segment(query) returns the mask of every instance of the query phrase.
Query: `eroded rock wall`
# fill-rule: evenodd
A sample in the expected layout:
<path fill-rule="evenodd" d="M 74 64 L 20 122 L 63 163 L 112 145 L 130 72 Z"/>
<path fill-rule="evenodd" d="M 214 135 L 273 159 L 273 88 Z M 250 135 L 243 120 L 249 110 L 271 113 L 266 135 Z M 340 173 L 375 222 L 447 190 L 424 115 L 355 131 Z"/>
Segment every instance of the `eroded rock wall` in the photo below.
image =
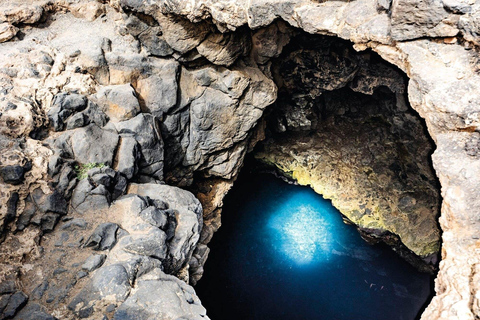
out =
<path fill-rule="evenodd" d="M 360 0 L 347 2 L 294 0 L 217 1 L 69 0 L 9 0 L 0 4 L 0 42 L 1 176 L 2 281 L 1 302 L 3 317 L 40 319 L 79 317 L 102 318 L 104 313 L 120 320 L 134 314 L 142 319 L 154 317 L 151 312 L 170 318 L 207 318 L 191 288 L 166 273 L 195 282 L 201 275 L 211 236 L 218 227 L 223 196 L 231 186 L 246 154 L 262 137 L 265 125 L 261 118 L 266 107 L 276 100 L 276 87 L 271 79 L 270 59 L 279 55 L 293 34 L 290 25 L 311 33 L 335 36 L 352 41 L 356 50 L 371 48 L 386 60 L 402 69 L 409 77 L 408 97 L 413 108 L 422 116 L 435 143 L 434 167 L 442 185 L 442 260 L 436 286 L 437 294 L 422 319 L 475 319 L 478 315 L 476 298 L 477 240 L 477 148 L 479 76 L 477 72 L 478 4 L 459 1 L 382 1 Z M 197 200 L 183 194 L 168 199 L 167 190 L 157 199 L 138 186 L 126 197 L 129 187 L 140 185 L 153 190 L 164 182 L 193 189 L 203 203 L 204 220 L 199 214 Z M 87 270 L 104 259 L 104 266 L 79 280 L 73 279 L 74 270 L 80 269 L 79 261 L 93 255 L 90 248 L 69 249 L 86 242 L 92 235 L 101 252 L 84 261 Z M 147 207 L 129 212 L 137 226 L 120 219 L 116 213 L 124 212 L 133 198 Z M 83 218 L 87 227 L 62 235 L 62 226 L 72 220 L 83 226 Z M 181 226 L 181 221 L 195 225 L 190 236 Z M 165 300 L 151 300 L 150 291 L 165 294 Z M 171 305 L 160 302 L 183 297 Z M 100 165 L 87 173 L 78 170 Z M 176 236 L 191 240 L 171 242 Z M 146 303 L 155 305 L 150 310 L 143 307 Z M 49 290 L 39 280 L 46 278 Z M 38 285 L 38 296 L 30 290 Z M 110 250 L 104 243 L 116 243 Z M 191 199 L 192 208 L 184 200 Z"/>

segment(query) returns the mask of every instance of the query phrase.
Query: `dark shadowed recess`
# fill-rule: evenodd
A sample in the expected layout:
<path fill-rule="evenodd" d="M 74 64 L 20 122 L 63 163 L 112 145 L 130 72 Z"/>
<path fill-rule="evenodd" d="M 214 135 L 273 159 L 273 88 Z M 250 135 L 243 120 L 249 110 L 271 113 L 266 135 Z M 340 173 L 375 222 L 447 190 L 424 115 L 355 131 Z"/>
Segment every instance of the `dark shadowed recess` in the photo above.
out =
<path fill-rule="evenodd" d="M 307 169 L 316 178 L 333 175 L 333 179 L 321 180 L 318 184 L 337 191 L 338 195 L 344 193 L 352 186 L 359 192 L 351 203 L 343 203 L 343 208 L 368 207 L 368 203 L 376 203 L 387 224 L 396 226 L 388 230 L 404 230 L 381 238 L 390 245 L 404 258 L 421 270 L 434 272 L 439 257 L 432 248 L 421 260 L 398 240 L 411 230 L 426 236 L 418 241 L 426 244 L 440 241 L 438 219 L 440 211 L 440 185 L 432 167 L 431 156 L 435 146 L 429 135 L 424 121 L 409 105 L 407 90 L 409 79 L 401 70 L 385 61 L 371 50 L 356 52 L 351 43 L 337 38 L 298 33 L 284 49 L 281 56 L 272 62 L 272 74 L 279 89 L 277 101 L 267 112 L 265 118 L 267 122 L 266 139 L 259 146 L 256 157 L 264 162 L 284 168 L 283 176 L 290 176 L 295 168 Z M 414 198 L 416 202 L 401 209 L 402 215 L 410 220 L 407 224 L 395 222 L 396 204 Z M 368 211 L 360 212 L 347 216 L 356 223 Z M 389 182 L 383 185 L 386 180 L 376 182 L 363 174 L 374 177 L 388 177 Z M 369 230 L 362 230 L 363 237 L 377 239 L 377 234 L 368 235 Z"/>

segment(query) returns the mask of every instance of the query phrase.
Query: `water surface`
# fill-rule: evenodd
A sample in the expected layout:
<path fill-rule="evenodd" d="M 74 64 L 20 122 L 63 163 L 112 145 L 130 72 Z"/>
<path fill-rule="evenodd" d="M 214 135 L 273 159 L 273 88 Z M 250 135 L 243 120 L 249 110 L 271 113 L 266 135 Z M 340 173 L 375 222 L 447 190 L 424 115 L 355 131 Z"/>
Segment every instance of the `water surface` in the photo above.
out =
<path fill-rule="evenodd" d="M 415 320 L 431 294 L 431 276 L 419 273 L 385 246 L 372 246 L 363 241 L 354 227 L 344 224 L 338 211 L 327 201 L 307 187 L 290 185 L 270 175 L 264 174 L 247 174 L 242 176 L 226 199 L 222 216 L 222 226 L 210 244 L 211 251 L 205 267 L 205 275 L 195 288 L 212 320 L 241 319 L 268 319 L 377 320 Z"/>

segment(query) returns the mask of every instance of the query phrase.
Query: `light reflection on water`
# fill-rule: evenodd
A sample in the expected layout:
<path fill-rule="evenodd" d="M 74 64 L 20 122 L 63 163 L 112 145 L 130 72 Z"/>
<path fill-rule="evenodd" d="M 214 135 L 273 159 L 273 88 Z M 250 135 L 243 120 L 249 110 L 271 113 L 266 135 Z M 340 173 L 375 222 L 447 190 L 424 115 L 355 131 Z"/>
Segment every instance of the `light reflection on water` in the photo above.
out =
<path fill-rule="evenodd" d="M 309 204 L 305 204 L 300 194 L 292 197 L 280 206 L 280 209 L 271 216 L 268 226 L 274 234 L 275 241 L 279 243 L 277 247 L 281 252 L 298 264 L 310 264 L 328 260 L 334 244 L 333 237 L 329 229 L 329 223 L 320 210 Z"/>
<path fill-rule="evenodd" d="M 363 241 L 354 227 L 343 223 L 340 213 L 326 200 L 308 188 L 289 185 L 272 176 L 246 176 L 238 182 L 226 201 L 222 215 L 222 226 L 209 245 L 211 249 L 205 268 L 205 274 L 196 289 L 212 320 L 231 319 L 274 320 L 413 320 L 430 294 L 429 276 L 417 272 L 387 248 L 369 245 Z"/>

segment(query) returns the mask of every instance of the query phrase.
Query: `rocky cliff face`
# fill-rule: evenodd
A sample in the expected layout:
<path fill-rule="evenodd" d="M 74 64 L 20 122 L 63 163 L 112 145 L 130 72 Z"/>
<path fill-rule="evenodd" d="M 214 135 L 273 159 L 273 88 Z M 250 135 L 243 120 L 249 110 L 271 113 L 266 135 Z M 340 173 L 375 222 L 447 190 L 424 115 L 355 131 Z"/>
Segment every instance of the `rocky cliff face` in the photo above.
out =
<path fill-rule="evenodd" d="M 478 235 L 478 113 L 478 4 L 464 1 L 385 1 L 359 0 L 350 2 L 293 0 L 218 1 L 68 0 L 11 0 L 0 4 L 0 138 L 1 200 L 0 217 L 2 264 L 0 275 L 0 311 L 3 318 L 27 319 L 82 318 L 147 319 L 208 318 L 195 293 L 185 282 L 196 283 L 208 254 L 207 244 L 220 224 L 221 201 L 234 182 L 246 154 L 262 139 L 267 125 L 263 113 L 278 97 L 271 63 L 298 32 L 334 36 L 351 41 L 356 51 L 371 49 L 408 75 L 408 102 L 425 120 L 430 135 L 436 144 L 433 165 L 442 187 L 442 259 L 436 283 L 437 294 L 421 319 L 475 319 L 480 316 L 477 303 Z M 417 212 L 436 206 L 423 201 L 427 194 L 436 197 L 430 187 L 431 174 L 416 157 L 425 158 L 429 151 L 416 149 L 408 136 L 419 131 L 409 111 L 400 108 L 395 81 L 384 80 L 396 103 L 386 113 L 401 129 L 394 138 L 383 137 L 391 129 L 370 120 L 350 102 L 335 106 L 331 119 L 362 126 L 357 131 L 360 143 L 367 140 L 367 129 L 377 128 L 379 137 L 394 144 L 400 139 L 405 148 L 387 148 L 378 155 L 402 156 L 406 167 L 388 170 L 400 175 L 399 193 L 386 199 L 395 203 L 400 223 L 414 223 L 405 218 L 405 211 Z M 329 67 L 321 72 L 330 76 L 320 87 L 305 87 L 310 93 L 335 101 L 335 93 L 323 94 L 346 85 L 373 97 L 366 103 L 376 115 L 375 94 L 368 71 L 356 85 L 351 65 L 343 64 L 339 74 Z M 294 97 L 303 110 L 284 108 L 284 128 L 313 129 L 323 120 L 299 97 Z M 409 249 L 424 257 L 437 248 L 438 234 L 433 231 L 425 235 L 425 243 L 399 235 Z M 299 138 L 309 144 L 330 139 L 321 133 Z M 435 225 L 430 215 L 419 214 L 421 225 Z M 292 78 L 286 86 L 296 86 L 298 79 Z M 357 176 L 348 174 L 349 181 L 359 181 Z M 416 190 L 411 182 L 427 186 Z M 417 173 L 427 177 L 419 182 Z M 367 209 L 358 216 L 368 216 Z M 189 188 L 192 193 L 175 187 Z M 373 165 L 362 163 L 362 169 Z"/>

